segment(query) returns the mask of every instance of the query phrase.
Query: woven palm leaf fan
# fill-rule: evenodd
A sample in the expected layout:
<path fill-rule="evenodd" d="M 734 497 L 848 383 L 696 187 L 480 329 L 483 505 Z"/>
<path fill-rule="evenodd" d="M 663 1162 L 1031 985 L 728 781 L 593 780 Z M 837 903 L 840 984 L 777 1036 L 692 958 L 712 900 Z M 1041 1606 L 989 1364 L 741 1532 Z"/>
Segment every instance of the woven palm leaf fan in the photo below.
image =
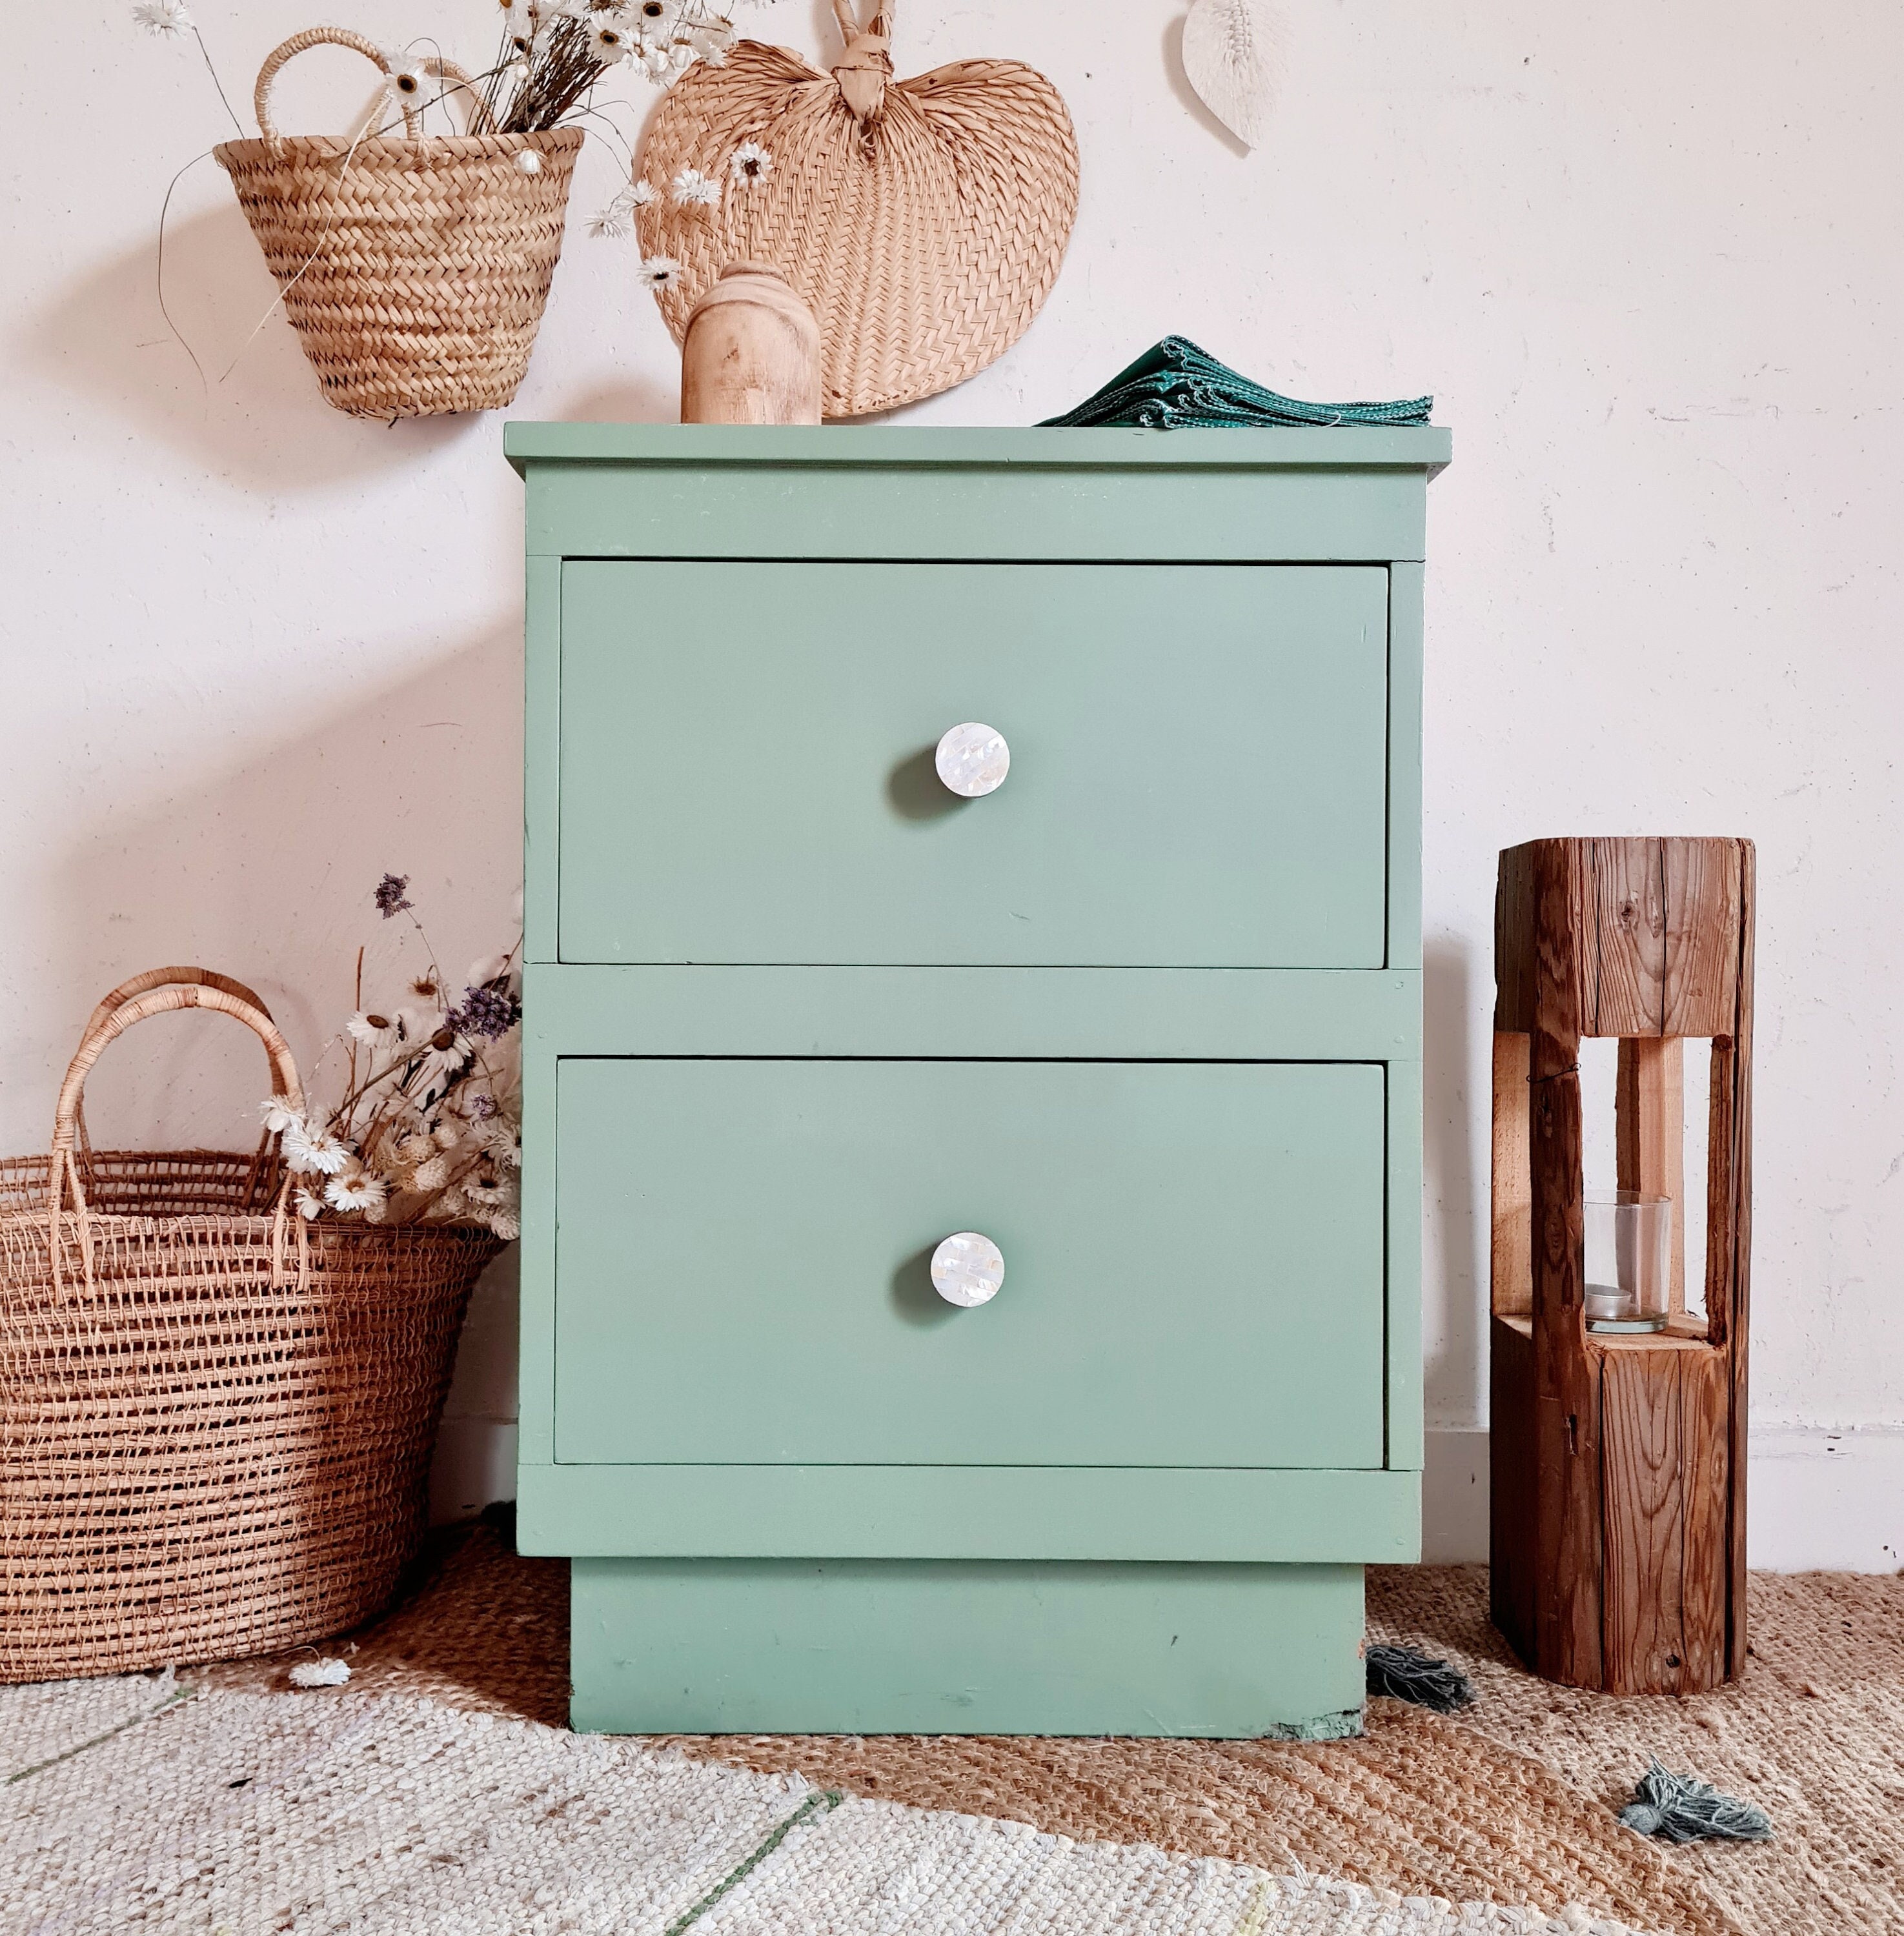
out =
<path fill-rule="evenodd" d="M 894 7 L 884 0 L 861 31 L 846 0 L 832 0 L 846 50 L 831 74 L 821 73 L 790 50 L 742 40 L 719 67 L 698 63 L 676 83 L 649 124 L 639 170 L 655 192 L 637 215 L 643 256 L 674 259 L 684 273 L 655 292 L 665 321 L 679 342 L 693 307 L 730 260 L 770 262 L 812 305 L 822 329 L 822 413 L 834 418 L 887 410 L 945 390 L 987 367 L 1023 334 L 1056 279 L 1076 211 L 1079 161 L 1070 119 L 1055 87 L 1029 66 L 1008 60 L 963 61 L 894 83 L 888 52 Z M 731 166 L 737 150 L 752 141 L 767 152 L 772 167 L 749 186 L 735 180 Z M 680 200 L 670 189 L 684 169 L 723 185 L 719 204 Z"/>

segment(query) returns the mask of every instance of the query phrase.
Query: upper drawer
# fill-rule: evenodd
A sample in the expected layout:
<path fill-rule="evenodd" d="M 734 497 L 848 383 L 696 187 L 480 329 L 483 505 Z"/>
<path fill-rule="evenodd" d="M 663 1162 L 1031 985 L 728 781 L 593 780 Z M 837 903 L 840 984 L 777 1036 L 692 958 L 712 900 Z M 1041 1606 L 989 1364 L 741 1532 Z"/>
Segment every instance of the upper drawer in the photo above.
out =
<path fill-rule="evenodd" d="M 1388 572 L 1374 566 L 1047 565 L 570 561 L 562 576 L 558 956 L 565 962 L 1376 968 L 1385 957 Z M 997 728 L 1010 747 L 1010 776 L 987 797 L 958 800 L 935 776 L 932 749 L 948 727 L 974 720 Z"/>

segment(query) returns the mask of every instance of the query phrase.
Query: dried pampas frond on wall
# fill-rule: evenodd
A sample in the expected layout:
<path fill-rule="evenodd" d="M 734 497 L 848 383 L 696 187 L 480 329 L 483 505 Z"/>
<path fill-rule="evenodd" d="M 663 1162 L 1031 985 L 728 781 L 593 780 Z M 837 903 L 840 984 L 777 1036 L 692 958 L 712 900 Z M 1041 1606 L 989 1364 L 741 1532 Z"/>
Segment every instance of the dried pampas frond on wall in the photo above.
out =
<path fill-rule="evenodd" d="M 1259 146 L 1265 135 L 1280 75 L 1276 26 L 1266 0 L 1194 0 L 1183 26 L 1182 56 L 1187 78 L 1200 98 L 1222 123 L 1249 147 Z"/>

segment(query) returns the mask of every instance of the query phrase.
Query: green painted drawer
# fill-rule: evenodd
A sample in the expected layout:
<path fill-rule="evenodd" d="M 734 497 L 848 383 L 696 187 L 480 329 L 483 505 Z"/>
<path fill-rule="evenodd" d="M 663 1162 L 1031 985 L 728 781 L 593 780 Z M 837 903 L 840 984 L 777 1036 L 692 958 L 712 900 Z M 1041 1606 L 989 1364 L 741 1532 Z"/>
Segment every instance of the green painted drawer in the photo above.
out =
<path fill-rule="evenodd" d="M 1383 1463 L 1384 1069 L 1372 1064 L 579 1058 L 558 1063 L 556 1102 L 555 1457 L 574 1463 L 1375 1468 Z M 955 1309 L 931 1290 L 927 1260 L 941 1238 L 964 1229 L 991 1236 L 1006 1260 L 1004 1287 L 982 1308 Z"/>
<path fill-rule="evenodd" d="M 1377 967 L 1385 960 L 1388 572 L 1379 566 L 715 562 L 570 559 L 562 568 L 558 952 L 564 962 Z M 1011 747 L 1010 776 L 989 797 L 958 802 L 938 783 L 931 755 L 942 731 L 968 719 L 997 728 Z"/>

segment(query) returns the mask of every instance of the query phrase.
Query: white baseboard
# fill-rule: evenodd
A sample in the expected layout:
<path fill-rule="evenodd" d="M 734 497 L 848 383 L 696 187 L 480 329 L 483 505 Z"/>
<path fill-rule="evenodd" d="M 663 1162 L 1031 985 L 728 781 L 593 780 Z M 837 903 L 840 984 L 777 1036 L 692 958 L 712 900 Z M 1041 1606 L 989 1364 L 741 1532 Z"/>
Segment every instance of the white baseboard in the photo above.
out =
<path fill-rule="evenodd" d="M 1833 1432 L 1809 1428 L 1757 1426 L 1751 1434 L 1748 1481 L 1748 1562 L 1755 1568 L 1782 1571 L 1827 1570 L 1881 1573 L 1904 1569 L 1904 1430 L 1872 1429 Z M 1445 1429 L 1427 1432 L 1424 1478 L 1424 1559 L 1439 1564 L 1486 1560 L 1488 1541 L 1488 1435 L 1485 1429 Z"/>
<path fill-rule="evenodd" d="M 1759 1427 L 1752 1435 L 1748 1487 L 1748 1559 L 1753 1567 L 1776 1571 L 1837 1570 L 1878 1573 L 1904 1569 L 1904 1431 L 1871 1429 L 1833 1433 L 1809 1429 Z M 1488 1547 L 1488 1435 L 1485 1429 L 1446 1428 L 1427 1432 L 1423 1484 L 1424 1559 L 1431 1563 L 1485 1562 Z M 431 1476 L 431 1522 L 444 1524 L 472 1518 L 490 1502 L 514 1498 L 516 1427 L 513 1418 L 455 1414 L 444 1417 Z"/>

